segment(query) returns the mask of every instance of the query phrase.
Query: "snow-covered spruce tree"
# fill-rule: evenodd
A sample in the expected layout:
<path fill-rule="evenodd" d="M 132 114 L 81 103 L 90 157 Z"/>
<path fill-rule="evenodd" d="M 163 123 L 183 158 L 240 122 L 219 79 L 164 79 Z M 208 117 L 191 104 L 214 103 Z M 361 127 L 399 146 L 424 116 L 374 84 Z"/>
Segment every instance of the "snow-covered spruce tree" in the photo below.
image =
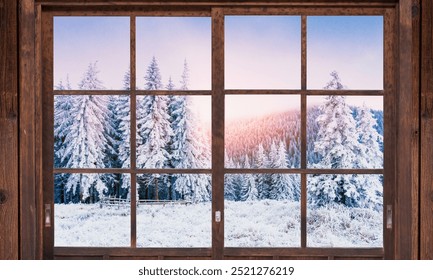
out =
<path fill-rule="evenodd" d="M 175 85 L 170 75 L 168 82 L 166 86 L 166 89 L 171 91 L 175 89 Z"/>
<path fill-rule="evenodd" d="M 170 159 L 170 155 L 168 151 L 168 145 L 173 134 L 170 122 L 170 117 L 168 113 L 168 105 L 169 99 L 167 96 L 155 95 L 148 95 L 137 99 L 138 106 L 137 115 L 137 168 L 157 169 L 166 167 Z M 159 199 L 159 193 L 167 193 L 166 186 L 160 176 L 156 175 L 144 175 L 139 177 L 139 193 L 140 199 Z M 162 89 L 161 77 L 158 65 L 155 57 L 153 57 L 146 74 L 145 79 L 145 90 L 158 90 Z"/>
<path fill-rule="evenodd" d="M 314 151 L 321 155 L 321 161 L 314 167 L 328 169 L 347 169 L 356 168 L 356 161 L 359 156 L 360 148 L 355 120 L 353 118 L 351 108 L 347 105 L 345 96 L 332 95 L 327 97 L 325 103 L 321 108 L 322 114 L 316 119 L 319 125 L 319 129 L 317 139 L 314 143 Z M 353 176 L 331 175 L 310 176 L 309 189 L 309 193 L 310 203 L 317 206 L 322 206 L 334 203 L 344 205 L 350 207 L 360 207 L 359 203 L 362 195 L 356 182 Z M 331 72 L 332 79 L 324 89 L 340 90 L 344 88 L 336 72 Z"/>
<path fill-rule="evenodd" d="M 280 200 L 299 200 L 300 192 L 297 182 L 292 174 L 284 174 L 278 173 L 276 174 L 271 174 L 271 187 L 269 195 L 269 199 Z M 278 169 L 283 168 L 287 168 L 286 150 L 284 144 L 281 140 L 277 148 L 275 142 L 271 143 L 270 160 L 271 168 Z"/>
<path fill-rule="evenodd" d="M 114 168 L 130 168 L 130 102 L 129 96 L 121 95 L 117 96 L 110 96 L 109 110 L 113 121 L 114 131 L 111 136 L 114 141 L 111 146 L 113 147 L 115 153 L 107 153 L 110 159 L 107 165 Z M 123 174 L 114 174 L 108 184 L 110 186 L 109 193 L 110 195 L 118 197 L 125 197 L 129 196 L 130 184 L 130 176 Z M 124 75 L 123 84 L 123 90 L 130 90 L 130 70 L 128 69 Z"/>
<path fill-rule="evenodd" d="M 188 64 L 186 58 L 184 61 L 184 66 L 183 71 L 181 76 L 180 85 L 180 90 L 188 90 L 189 88 L 189 69 Z"/>
<path fill-rule="evenodd" d="M 313 166 L 318 163 L 319 163 L 321 159 L 321 155 L 315 151 L 314 146 L 315 143 L 318 138 L 319 125 L 317 119 L 322 113 L 322 112 L 319 106 L 313 106 L 308 108 L 307 117 L 307 162 L 309 167 Z"/>
<path fill-rule="evenodd" d="M 74 97 L 73 107 L 71 109 L 71 115 L 72 122 L 65 137 L 65 149 L 62 159 L 66 161 L 65 167 L 70 168 L 104 168 L 106 164 L 106 151 L 109 149 L 108 144 L 113 143 L 106 131 L 114 131 L 108 109 L 108 97 L 99 95 L 83 95 Z M 71 174 L 68 179 L 66 185 L 67 189 L 75 192 L 79 191 L 81 201 L 91 203 L 97 201 L 103 193 L 107 192 L 107 187 L 105 183 L 105 176 L 100 174 Z M 97 78 L 98 72 L 96 62 L 89 65 L 79 84 L 79 90 L 96 90 L 104 88 L 101 81 Z"/>
<path fill-rule="evenodd" d="M 168 174 L 164 177 L 167 190 L 167 200 L 177 200 L 177 194 L 174 185 L 176 179 L 178 175 L 176 174 Z M 170 117 L 170 121 L 172 126 L 172 130 L 174 130 L 175 125 L 172 123 L 179 118 L 173 115 L 173 111 L 177 110 L 178 102 L 178 96 L 171 95 L 169 96 L 168 109 L 168 113 Z M 167 166 L 170 168 L 174 168 L 176 163 L 174 162 L 176 161 L 173 155 L 173 142 L 176 135 L 173 134 L 168 145 L 168 151 L 171 156 Z M 175 90 L 176 87 L 170 75 L 166 88 L 166 89 L 170 91 Z"/>
<path fill-rule="evenodd" d="M 171 154 L 171 165 L 175 168 L 186 169 L 205 168 L 209 168 L 210 156 L 210 151 L 207 150 L 204 136 L 201 130 L 197 119 L 192 109 L 193 104 L 190 96 L 173 96 L 169 107 L 171 112 L 171 122 L 173 133 L 170 146 Z M 191 174 L 177 174 L 173 181 L 176 191 L 182 199 L 188 199 L 195 202 L 210 201 L 210 176 Z M 188 67 L 185 60 L 181 83 L 181 90 L 188 90 Z"/>
<path fill-rule="evenodd" d="M 257 174 L 256 177 L 256 184 L 258 191 L 258 198 L 261 199 L 267 199 L 269 198 L 269 194 L 271 181 L 270 174 Z M 256 166 L 255 167 L 259 169 L 263 169 L 270 168 L 270 165 L 269 160 L 265 152 L 263 145 L 260 143 L 257 150 L 255 154 L 255 159 L 254 161 Z"/>
<path fill-rule="evenodd" d="M 240 183 L 240 200 L 245 201 L 259 200 L 258 199 L 258 191 L 256 185 L 255 179 L 253 174 L 238 174 L 241 178 Z M 247 168 L 251 168 L 248 155 L 246 155 L 245 158 L 244 168 L 249 169 Z"/>
<path fill-rule="evenodd" d="M 73 104 L 73 98 L 68 95 L 56 95 L 54 98 L 54 166 L 58 168 L 64 167 L 65 160 L 62 160 L 65 149 L 64 141 L 69 129 L 72 120 L 70 115 Z M 58 174 L 55 176 L 54 199 L 55 203 L 67 203 L 73 200 L 71 196 L 73 192 L 67 192 L 65 185 L 69 174 Z M 67 76 L 65 85 L 61 79 L 55 87 L 56 90 L 71 90 L 71 86 L 69 81 L 69 77 Z"/>
<path fill-rule="evenodd" d="M 374 118 L 370 109 L 364 105 L 358 110 L 357 119 L 357 127 L 359 138 L 359 142 L 361 146 L 360 153 L 357 159 L 357 167 L 366 169 L 371 168 L 383 168 L 383 154 L 381 150 L 380 143 L 383 142 L 383 137 L 378 132 L 376 128 L 377 122 Z M 360 205 L 369 208 L 377 210 L 381 209 L 383 204 L 383 187 L 381 179 L 379 176 L 371 175 L 356 176 L 357 183 L 362 193 Z"/>
<path fill-rule="evenodd" d="M 293 168 L 299 168 L 300 166 L 301 153 L 300 150 L 300 139 L 299 134 L 298 136 L 291 138 L 289 144 L 287 151 L 288 159 L 287 158 L 287 163 L 288 167 Z"/>
<path fill-rule="evenodd" d="M 235 175 L 233 174 L 226 174 L 224 178 L 224 197 L 226 200 L 235 201 L 237 200 L 235 182 L 234 183 Z M 225 168 L 234 168 L 235 166 L 234 162 L 233 162 L 232 158 L 228 157 L 227 150 L 225 150 L 225 159 L 224 157 L 225 164 Z"/>
<path fill-rule="evenodd" d="M 370 109 L 365 104 L 360 108 L 359 108 L 356 120 L 357 122 L 357 128 L 359 137 L 359 141 L 362 145 L 361 153 L 359 159 L 363 159 L 358 161 L 358 168 L 383 168 L 383 154 L 380 148 L 380 144 L 383 140 L 383 136 L 379 134 L 376 128 L 377 122 L 372 113 Z"/>

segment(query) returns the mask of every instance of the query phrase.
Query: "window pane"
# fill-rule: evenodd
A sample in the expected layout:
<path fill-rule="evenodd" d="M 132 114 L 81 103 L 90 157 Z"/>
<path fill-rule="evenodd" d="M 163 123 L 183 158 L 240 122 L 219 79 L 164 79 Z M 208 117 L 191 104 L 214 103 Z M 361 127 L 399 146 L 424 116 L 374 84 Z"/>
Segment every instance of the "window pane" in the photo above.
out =
<path fill-rule="evenodd" d="M 230 95 L 226 97 L 226 109 L 225 148 L 226 150 L 225 167 L 230 168 L 300 168 L 300 97 L 296 95 Z"/>
<path fill-rule="evenodd" d="M 130 35 L 129 17 L 94 17 L 88 16 L 70 17 L 56 17 L 54 19 L 54 88 L 60 90 L 95 90 L 108 89 L 119 90 L 125 88 L 125 74 L 129 71 Z"/>
<path fill-rule="evenodd" d="M 383 169 L 383 97 L 379 96 L 334 96 L 324 97 L 308 97 L 307 128 L 307 155 L 309 168 L 336 169 Z"/>
<path fill-rule="evenodd" d="M 295 174 L 227 174 L 225 177 L 225 247 L 300 247 L 300 176 Z"/>
<path fill-rule="evenodd" d="M 331 175 L 309 175 L 307 191 L 308 196 L 307 213 L 307 246 L 312 247 L 383 247 L 383 175 Z"/>
<path fill-rule="evenodd" d="M 54 178 L 54 224 L 55 246 L 76 246 L 99 247 L 130 247 L 130 174 L 56 174 Z"/>
<path fill-rule="evenodd" d="M 212 203 L 211 202 L 211 176 L 206 174 L 145 174 L 137 176 L 137 190 L 138 194 L 137 215 L 137 247 L 211 247 L 211 229 L 212 225 L 211 214 Z"/>
<path fill-rule="evenodd" d="M 211 100 L 211 96 L 141 96 L 137 97 L 137 168 L 160 168 L 201 169 L 210 168 L 211 164 L 210 126 Z"/>
<path fill-rule="evenodd" d="M 137 17 L 137 88 L 147 90 L 189 90 L 211 90 L 211 19 L 207 17 Z"/>
<path fill-rule="evenodd" d="M 335 89 L 333 86 L 327 87 L 329 81 L 328 74 L 336 70 L 344 81 L 343 86 L 348 89 L 379 90 L 383 89 L 383 16 L 308 16 L 307 21 L 307 85 L 309 89 Z"/>
<path fill-rule="evenodd" d="M 130 164 L 130 132 L 129 128 L 130 124 L 130 105 L 128 96 L 84 95 L 56 95 L 54 98 L 54 168 L 129 168 Z"/>
<path fill-rule="evenodd" d="M 225 19 L 225 89 L 300 89 L 301 81 L 301 23 L 300 16 L 227 16 Z"/>

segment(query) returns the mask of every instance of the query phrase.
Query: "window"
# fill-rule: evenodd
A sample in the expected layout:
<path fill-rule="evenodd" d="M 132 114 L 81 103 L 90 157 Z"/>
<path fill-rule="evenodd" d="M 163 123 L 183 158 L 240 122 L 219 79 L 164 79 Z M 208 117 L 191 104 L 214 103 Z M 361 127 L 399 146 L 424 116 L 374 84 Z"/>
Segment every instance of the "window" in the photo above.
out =
<path fill-rule="evenodd" d="M 50 141 L 43 145 L 48 164 L 45 168 L 47 200 L 53 204 L 54 216 L 53 225 L 45 236 L 56 253 L 64 255 L 91 247 L 105 255 L 112 247 L 121 247 L 132 255 L 151 256 L 147 248 L 159 249 L 159 256 L 172 249 L 203 257 L 235 257 L 245 249 L 286 257 L 309 254 L 316 257 L 343 254 L 346 247 L 361 255 L 382 257 L 391 236 L 384 223 L 384 207 L 391 198 L 393 176 L 392 125 L 393 105 L 393 52 L 391 45 L 392 18 L 386 8 L 302 9 L 212 8 L 201 11 L 123 11 L 109 15 L 102 11 L 90 16 L 77 10 L 72 16 L 62 10 L 46 12 L 43 30 L 47 45 L 52 44 L 43 54 L 47 74 L 44 78 L 44 99 L 49 109 L 44 114 L 44 133 Z"/>

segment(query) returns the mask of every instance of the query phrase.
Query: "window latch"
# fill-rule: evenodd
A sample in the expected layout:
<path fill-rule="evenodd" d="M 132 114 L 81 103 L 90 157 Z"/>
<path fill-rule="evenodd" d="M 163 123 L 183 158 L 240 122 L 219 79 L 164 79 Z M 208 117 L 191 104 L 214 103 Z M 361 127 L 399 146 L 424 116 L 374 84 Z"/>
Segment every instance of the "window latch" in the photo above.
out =
<path fill-rule="evenodd" d="M 392 205 L 387 205 L 386 210 L 386 228 L 388 229 L 392 229 L 392 220 L 393 222 L 392 215 Z"/>
<path fill-rule="evenodd" d="M 221 211 L 216 211 L 215 214 L 215 222 L 219 223 L 220 221 L 221 223 Z"/>
<path fill-rule="evenodd" d="M 51 204 L 45 204 L 44 211 L 44 223 L 45 227 L 51 227 Z"/>

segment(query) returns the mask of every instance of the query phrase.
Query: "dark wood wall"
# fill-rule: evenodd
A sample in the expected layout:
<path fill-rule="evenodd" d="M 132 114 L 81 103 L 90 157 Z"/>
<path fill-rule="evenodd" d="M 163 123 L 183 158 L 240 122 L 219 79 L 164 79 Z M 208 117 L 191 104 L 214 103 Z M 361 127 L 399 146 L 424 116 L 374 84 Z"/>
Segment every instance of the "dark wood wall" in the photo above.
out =
<path fill-rule="evenodd" d="M 421 137 L 421 164 L 420 177 L 421 181 L 420 210 L 421 231 L 420 232 L 420 259 L 433 259 L 433 1 L 429 0 L 422 0 L 422 7 L 421 45 Z"/>
<path fill-rule="evenodd" d="M 18 259 L 19 255 L 19 212 L 18 155 L 18 71 L 17 8 L 17 0 L 0 0 L 0 259 Z"/>
<path fill-rule="evenodd" d="M 42 257 L 41 229 L 36 222 L 41 219 L 41 205 L 37 205 L 41 189 L 40 181 L 35 180 L 40 152 L 39 147 L 35 146 L 40 116 L 25 108 L 35 108 L 40 101 L 37 94 L 38 80 L 35 69 L 38 69 L 38 63 L 35 59 L 35 53 L 38 49 L 35 24 L 40 14 L 34 0 L 0 0 L 0 259 L 33 259 Z M 398 39 L 400 47 L 397 53 L 396 59 L 400 65 L 411 65 L 411 69 L 405 68 L 397 74 L 401 99 L 398 103 L 398 138 L 397 143 L 401 148 L 396 168 L 398 176 L 397 183 L 395 218 L 396 230 L 395 239 L 395 257 L 404 259 L 413 258 L 433 259 L 433 76 L 433 0 L 400 0 L 397 6 L 400 10 Z M 80 1 L 83 2 L 101 2 L 104 0 Z M 332 2 L 344 2 L 347 0 L 335 0 Z M 284 1 L 274 0 L 275 4 Z M 315 2 L 313 1 L 295 1 L 296 2 Z M 70 0 L 64 2 L 80 2 Z"/>

